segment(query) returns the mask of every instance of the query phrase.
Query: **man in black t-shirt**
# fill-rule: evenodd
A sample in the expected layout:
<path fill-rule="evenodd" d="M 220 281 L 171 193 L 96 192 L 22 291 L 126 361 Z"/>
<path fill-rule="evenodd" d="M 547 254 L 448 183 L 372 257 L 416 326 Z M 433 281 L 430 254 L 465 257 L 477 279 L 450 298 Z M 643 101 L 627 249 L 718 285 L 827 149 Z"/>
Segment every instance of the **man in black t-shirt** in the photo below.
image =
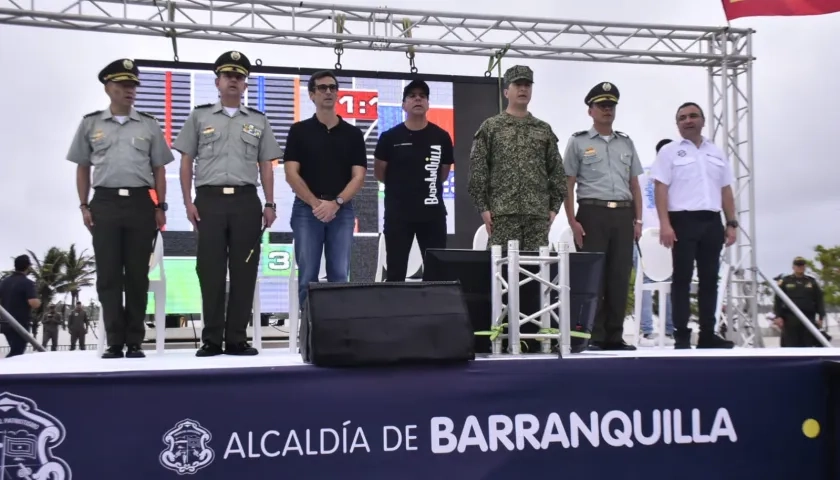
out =
<path fill-rule="evenodd" d="M 430 88 L 423 80 L 415 80 L 408 84 L 403 91 L 403 108 L 406 113 L 406 121 L 381 134 L 376 147 L 374 168 L 376 178 L 385 184 L 385 195 L 384 232 L 386 249 L 387 281 L 404 282 L 407 276 L 407 266 L 409 255 L 415 236 L 422 256 L 428 248 L 445 248 L 447 235 L 446 210 L 442 196 L 442 185 L 454 163 L 453 142 L 449 132 L 428 121 L 426 114 L 429 109 Z"/>
<path fill-rule="evenodd" d="M 0 305 L 28 332 L 31 328 L 31 310 L 40 307 L 41 303 L 38 298 L 34 282 L 26 277 L 31 267 L 31 259 L 24 254 L 14 259 L 14 273 L 0 282 Z M 10 350 L 7 357 L 11 357 L 23 354 L 26 348 L 27 340 L 11 325 L 7 323 L 4 319 L 0 318 L 0 330 L 6 337 Z"/>

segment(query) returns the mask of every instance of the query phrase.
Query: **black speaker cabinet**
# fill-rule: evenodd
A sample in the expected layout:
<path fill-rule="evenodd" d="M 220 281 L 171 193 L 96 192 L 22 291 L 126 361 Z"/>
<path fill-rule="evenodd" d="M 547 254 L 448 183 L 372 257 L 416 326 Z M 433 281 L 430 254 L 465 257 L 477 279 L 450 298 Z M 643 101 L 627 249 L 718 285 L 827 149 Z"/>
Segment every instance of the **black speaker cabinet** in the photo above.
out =
<path fill-rule="evenodd" d="M 304 361 L 318 366 L 333 367 L 461 362 L 475 359 L 473 331 L 459 282 L 389 282 L 383 283 L 310 283 L 301 321 L 301 353 Z"/>

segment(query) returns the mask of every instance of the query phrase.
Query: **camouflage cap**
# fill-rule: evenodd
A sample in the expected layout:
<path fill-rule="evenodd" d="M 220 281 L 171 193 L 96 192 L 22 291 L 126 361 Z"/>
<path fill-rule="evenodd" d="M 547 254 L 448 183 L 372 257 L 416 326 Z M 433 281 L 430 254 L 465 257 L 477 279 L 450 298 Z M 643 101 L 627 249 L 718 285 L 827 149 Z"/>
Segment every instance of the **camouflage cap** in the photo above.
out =
<path fill-rule="evenodd" d="M 806 264 L 806 260 L 804 257 L 798 256 L 793 260 L 793 264 L 796 265 L 804 265 Z"/>
<path fill-rule="evenodd" d="M 504 74 L 504 82 L 509 84 L 521 80 L 526 80 L 533 83 L 533 72 L 531 68 L 527 66 L 520 65 L 516 65 L 506 70 Z"/>

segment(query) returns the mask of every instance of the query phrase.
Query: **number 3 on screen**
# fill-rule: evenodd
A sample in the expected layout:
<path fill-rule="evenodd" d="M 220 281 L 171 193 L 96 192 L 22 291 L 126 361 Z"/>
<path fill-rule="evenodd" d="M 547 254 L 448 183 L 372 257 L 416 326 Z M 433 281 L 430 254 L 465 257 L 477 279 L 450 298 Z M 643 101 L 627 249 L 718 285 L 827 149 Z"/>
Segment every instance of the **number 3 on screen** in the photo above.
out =
<path fill-rule="evenodd" d="M 290 260 L 290 253 L 285 251 L 273 251 L 268 253 L 268 269 L 275 271 L 283 271 L 291 269 Z"/>

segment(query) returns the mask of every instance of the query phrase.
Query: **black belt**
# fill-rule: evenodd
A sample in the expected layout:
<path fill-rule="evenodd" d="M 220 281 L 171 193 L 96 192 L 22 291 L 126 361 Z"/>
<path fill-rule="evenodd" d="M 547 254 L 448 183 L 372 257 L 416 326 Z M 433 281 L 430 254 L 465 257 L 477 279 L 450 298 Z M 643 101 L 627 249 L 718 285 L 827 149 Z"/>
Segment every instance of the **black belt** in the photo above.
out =
<path fill-rule="evenodd" d="M 331 195 L 317 194 L 315 195 L 319 200 L 332 201 L 337 199 L 337 195 Z"/>
<path fill-rule="evenodd" d="M 232 195 L 256 192 L 256 185 L 227 186 L 204 185 L 206 186 L 195 187 L 197 192 L 225 195 Z"/>
<path fill-rule="evenodd" d="M 579 199 L 578 202 L 581 205 L 588 205 L 604 207 L 612 209 L 619 208 L 627 208 L 632 207 L 633 204 L 632 201 L 610 201 L 591 199 Z"/>
<path fill-rule="evenodd" d="M 142 195 L 149 196 L 149 193 L 152 187 L 120 187 L 116 188 L 106 187 L 95 187 L 94 190 L 96 193 L 100 193 L 108 195 L 127 197 Z"/>

